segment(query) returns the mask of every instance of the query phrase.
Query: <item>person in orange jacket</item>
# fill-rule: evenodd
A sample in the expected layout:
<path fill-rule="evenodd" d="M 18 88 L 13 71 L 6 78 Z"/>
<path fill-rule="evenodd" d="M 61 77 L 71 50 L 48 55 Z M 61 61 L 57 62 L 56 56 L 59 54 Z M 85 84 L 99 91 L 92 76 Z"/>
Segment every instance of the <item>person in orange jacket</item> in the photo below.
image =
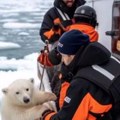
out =
<path fill-rule="evenodd" d="M 74 17 L 74 19 L 75 23 L 67 27 L 68 31 L 76 29 L 75 30 L 83 31 L 82 32 L 84 33 L 88 35 L 89 35 L 90 38 L 90 42 L 93 42 L 98 41 L 99 36 L 97 31 L 95 29 L 97 25 L 98 27 L 97 18 L 96 11 L 94 10 L 95 9 L 89 6 L 83 5 L 79 7 L 75 10 Z M 50 67 L 54 65 L 58 65 L 60 63 L 60 59 L 61 59 L 60 55 L 57 51 L 56 48 L 54 49 L 48 54 L 47 55 L 47 56 L 44 55 L 44 53 L 39 56 L 38 61 L 42 64 L 45 64 L 45 63 L 43 63 L 44 61 L 44 59 L 42 58 L 47 57 L 45 59 L 46 61 L 46 65 L 46 66 L 50 66 Z"/>
<path fill-rule="evenodd" d="M 79 30 L 84 33 L 88 35 L 89 35 L 90 39 L 91 43 L 92 42 L 98 41 L 98 37 L 99 37 L 98 33 L 95 29 L 97 25 L 98 27 L 97 19 L 96 10 L 95 12 L 94 8 L 91 7 L 86 5 L 83 5 L 79 7 L 75 10 L 74 16 L 75 24 L 71 25 L 69 28 L 69 30 L 75 30 L 73 29 Z"/>
<path fill-rule="evenodd" d="M 57 43 L 58 40 L 61 35 L 67 30 L 67 26 L 71 25 L 73 22 L 73 16 L 76 9 L 78 7 L 86 3 L 86 1 L 84 0 L 54 0 L 54 6 L 47 11 L 44 16 L 41 26 L 39 34 L 40 34 L 41 40 L 45 43 L 46 40 L 48 40 L 50 45 L 49 46 L 50 50 L 49 48 L 50 51 L 56 47 Z M 58 68 L 59 70 L 59 64 L 58 66 L 50 67 L 52 68 L 46 67 L 46 69 L 49 79 L 52 79 L 54 75 L 53 72 L 57 71 Z M 46 54 L 44 59 L 47 59 L 47 62 L 42 61 L 44 62 L 42 63 L 46 63 L 48 64 L 49 62 L 46 56 Z M 51 65 L 50 63 L 49 65 Z M 44 58 L 44 55 L 43 56 Z"/>
<path fill-rule="evenodd" d="M 83 33 L 78 30 L 72 30 L 65 33 L 60 37 L 57 48 L 62 57 L 62 78 L 61 76 L 62 83 L 60 93 L 60 97 L 59 101 L 60 109 L 58 112 L 50 111 L 51 110 L 43 111 L 42 118 L 42 120 L 97 120 L 102 117 L 106 117 L 106 113 L 112 108 L 113 99 L 109 93 L 105 91 L 100 87 L 93 82 L 92 83 L 89 79 L 99 80 L 103 81 L 107 80 L 111 81 L 111 77 L 108 77 L 108 73 L 114 75 L 116 74 L 115 69 L 116 67 L 120 69 L 119 63 L 111 57 L 111 54 L 104 46 L 97 42 L 90 42 L 90 40 L 89 36 Z M 106 85 L 108 84 L 104 82 L 105 86 Z M 107 72 L 102 72 L 101 70 L 105 71 Z M 86 78 L 85 78 L 81 76 L 86 76 Z"/>
<path fill-rule="evenodd" d="M 42 41 L 45 42 L 45 40 L 48 40 L 50 44 L 54 44 L 59 38 L 65 30 L 64 27 L 68 26 L 72 24 L 72 19 L 75 11 L 77 7 L 81 6 L 81 5 L 85 4 L 86 1 L 84 0 L 54 0 L 54 6 L 51 8 L 45 13 L 44 17 L 40 30 L 40 36 Z"/>

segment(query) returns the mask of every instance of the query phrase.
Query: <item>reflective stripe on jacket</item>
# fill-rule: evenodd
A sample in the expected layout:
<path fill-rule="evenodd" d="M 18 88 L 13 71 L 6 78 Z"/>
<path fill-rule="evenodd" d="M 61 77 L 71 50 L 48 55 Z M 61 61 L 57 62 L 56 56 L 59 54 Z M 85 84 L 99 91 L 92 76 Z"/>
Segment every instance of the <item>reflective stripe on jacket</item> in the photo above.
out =
<path fill-rule="evenodd" d="M 73 23 L 69 21 L 71 21 L 71 20 L 67 14 L 63 14 L 63 12 L 59 9 L 55 7 L 51 8 L 45 15 L 41 26 L 40 32 L 40 35 L 42 40 L 45 41 L 46 39 L 49 40 L 50 43 L 55 43 L 53 42 L 57 41 L 64 31 L 60 28 L 56 30 L 54 29 L 54 25 L 60 24 L 64 24 L 63 26 L 65 27 L 70 25 Z"/>
<path fill-rule="evenodd" d="M 55 113 L 50 115 L 49 116 L 49 119 L 47 119 L 48 117 L 46 117 L 46 119 L 44 120 L 96 120 L 96 118 L 88 112 L 90 112 L 100 114 L 109 111 L 112 106 L 109 99 L 106 98 L 109 97 L 106 93 L 96 86 L 90 82 L 86 81 L 88 80 L 77 79 L 75 80 L 73 80 L 71 84 L 64 82 L 66 83 L 63 83 L 60 94 L 60 99 L 61 109 L 56 115 Z"/>
<path fill-rule="evenodd" d="M 69 82 L 65 82 L 68 80 L 64 80 L 63 84 L 62 82 L 62 87 L 60 93 L 60 99 L 61 101 L 59 102 L 61 106 L 60 110 L 56 113 L 55 113 L 50 116 L 49 114 L 49 119 L 44 119 L 47 120 L 96 120 L 96 117 L 92 114 L 98 114 L 102 116 L 105 112 L 107 112 L 111 109 L 112 105 L 112 102 L 111 95 L 100 87 L 95 84 L 92 82 L 84 78 L 84 79 L 79 76 L 79 71 L 84 68 L 88 68 L 93 65 L 98 64 L 102 66 L 104 65 L 104 68 L 106 68 L 110 71 L 114 72 L 115 70 L 115 68 L 113 66 L 116 62 L 112 59 L 115 63 L 111 64 L 110 52 L 102 45 L 100 43 L 96 42 L 93 42 L 91 43 L 83 49 L 79 51 L 78 52 L 75 56 L 75 57 L 72 64 L 71 62 L 68 70 L 73 73 L 73 77 Z M 92 75 L 95 76 L 96 80 L 101 80 L 103 75 L 100 74 L 100 75 L 96 77 L 94 74 L 95 73 L 93 70 Z M 83 74 L 90 74 L 90 75 L 92 74 L 89 71 L 85 73 Z M 67 71 L 66 70 L 65 75 L 68 75 L 69 71 Z M 112 69 L 111 67 L 112 64 Z"/>

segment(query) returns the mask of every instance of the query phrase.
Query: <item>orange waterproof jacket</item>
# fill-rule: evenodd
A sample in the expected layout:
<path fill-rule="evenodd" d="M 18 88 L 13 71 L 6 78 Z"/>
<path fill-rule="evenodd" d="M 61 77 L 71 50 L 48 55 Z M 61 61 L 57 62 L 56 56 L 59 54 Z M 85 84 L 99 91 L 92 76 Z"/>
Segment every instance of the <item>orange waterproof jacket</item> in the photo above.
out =
<path fill-rule="evenodd" d="M 98 41 L 98 37 L 99 37 L 98 33 L 95 29 L 95 28 L 87 24 L 74 24 L 72 25 L 67 27 L 68 30 L 72 30 L 75 29 L 79 30 L 88 35 L 89 35 L 90 39 L 91 42 L 95 42 Z M 48 57 L 47 55 L 45 60 L 45 58 L 43 60 L 47 61 L 45 62 L 43 62 L 47 64 L 44 64 L 44 65 L 52 67 L 51 66 L 55 66 L 53 65 L 55 64 L 52 65 L 52 63 L 50 63 L 50 61 Z M 51 32 L 50 31 L 46 33 L 48 34 L 44 33 L 48 36 L 50 35 L 51 37 L 51 34 L 49 33 L 52 33 L 52 29 Z M 39 61 L 42 65 L 43 64 L 42 60 L 41 62 L 42 59 L 39 59 Z M 41 56 L 42 57 L 45 57 L 43 56 L 42 55 L 41 53 Z"/>
<path fill-rule="evenodd" d="M 41 26 L 40 31 L 40 36 L 43 42 L 45 42 L 45 40 L 49 40 L 49 43 L 54 44 L 52 43 L 56 42 L 64 31 L 65 30 L 57 29 L 55 25 L 61 23 L 64 27 L 68 26 L 72 24 L 71 21 L 71 20 L 73 17 L 75 11 L 77 7 L 81 6 L 81 5 L 85 4 L 85 0 L 75 0 L 74 4 L 72 8 L 67 7 L 62 0 L 55 0 L 54 2 L 54 6 L 48 10 L 44 16 Z"/>
<path fill-rule="evenodd" d="M 93 73 L 91 74 L 94 74 L 94 71 L 92 66 L 95 64 L 104 64 L 105 69 L 106 67 L 110 67 L 106 69 L 111 69 L 110 71 L 114 71 L 111 68 L 110 64 L 112 63 L 108 61 L 115 61 L 110 59 L 110 53 L 101 45 L 97 42 L 92 42 L 94 43 L 90 43 L 85 49 L 84 47 L 84 52 L 79 51 L 75 57 L 76 57 L 74 63 L 72 63 L 73 65 L 72 70 L 73 76 L 72 78 L 69 82 L 68 80 L 63 82 L 61 88 L 59 101 L 60 109 L 58 112 L 59 113 L 52 113 L 48 114 L 45 118 L 45 120 L 96 120 L 96 115 L 100 115 L 103 116 L 105 112 L 107 112 L 111 109 L 112 105 L 112 100 L 109 94 L 95 84 L 88 80 L 80 77 L 78 73 L 79 73 L 80 69 L 88 68 L 87 69 L 88 73 L 83 73 L 85 74 L 89 74 L 91 75 L 90 71 L 93 70 Z M 100 76 L 95 77 L 95 79 L 102 79 L 102 76 L 105 76 L 100 73 Z M 64 74 L 66 75 L 70 72 L 66 72 Z M 75 63 L 79 63 L 77 65 L 77 67 Z M 69 68 L 70 70 L 72 69 L 70 68 Z M 96 72 L 98 72 L 97 69 Z M 93 50 L 94 47 L 94 52 Z M 104 66 L 99 66 L 102 67 Z M 105 61 L 105 65 L 104 63 Z"/>
<path fill-rule="evenodd" d="M 63 119 L 70 120 L 97 120 L 95 119 L 97 118 L 90 113 L 100 114 L 109 111 L 112 106 L 108 101 L 110 100 L 106 99 L 104 99 L 108 97 L 108 95 L 107 94 L 103 94 L 103 92 L 99 89 L 93 85 L 89 82 L 86 82 L 86 80 L 76 80 L 70 84 L 65 82 L 66 83 L 63 83 L 60 94 L 60 101 L 59 99 L 60 107 L 60 111 L 57 113 L 51 113 L 45 117 L 45 120 L 65 120 Z M 89 88 L 91 90 L 88 92 Z M 99 98 L 102 98 L 100 101 Z M 77 89 L 74 89 L 75 88 Z"/>
<path fill-rule="evenodd" d="M 69 30 L 73 30 L 74 29 L 79 30 L 84 33 L 88 35 L 89 35 L 90 39 L 91 43 L 92 42 L 98 41 L 98 37 L 99 37 L 98 33 L 95 29 L 95 28 L 87 24 L 81 23 L 77 23 L 72 25 L 69 27 Z"/>
<path fill-rule="evenodd" d="M 40 37 L 41 37 L 41 39 L 43 42 L 45 42 L 45 40 L 49 40 L 49 42 L 50 44 L 54 44 L 54 42 L 58 41 L 59 37 L 62 35 L 63 32 L 65 31 L 60 27 L 61 24 L 65 27 L 68 26 L 72 24 L 71 18 L 72 19 L 71 16 L 69 16 L 66 14 L 68 16 L 68 19 L 67 18 L 65 18 L 65 16 L 64 16 L 64 12 L 63 12 L 59 9 L 57 7 L 52 7 L 51 9 L 47 11 L 47 13 L 45 15 L 41 26 L 41 29 L 40 29 Z M 61 17 L 63 15 L 63 18 Z M 60 13 L 58 11 L 60 11 Z M 65 20 L 63 18 L 65 18 Z M 62 14 L 62 15 L 59 14 Z"/>

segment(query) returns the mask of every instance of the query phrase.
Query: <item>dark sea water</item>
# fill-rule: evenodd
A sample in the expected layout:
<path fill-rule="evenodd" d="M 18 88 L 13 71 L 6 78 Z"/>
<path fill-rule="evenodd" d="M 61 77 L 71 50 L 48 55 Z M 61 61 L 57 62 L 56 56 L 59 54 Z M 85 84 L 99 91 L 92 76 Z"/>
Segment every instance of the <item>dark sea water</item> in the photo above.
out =
<path fill-rule="evenodd" d="M 20 47 L 16 48 L 10 48 L 0 49 L 0 57 L 3 56 L 7 57 L 8 58 L 22 58 L 27 55 L 32 53 L 39 52 L 41 48 L 43 48 L 44 43 L 40 40 L 39 31 L 43 17 L 46 11 L 52 6 L 53 0 L 31 0 L 22 0 L 18 2 L 17 0 L 11 0 L 8 2 L 7 0 L 3 0 L 1 1 L 0 2 L 0 42 L 11 42 L 20 45 Z"/>

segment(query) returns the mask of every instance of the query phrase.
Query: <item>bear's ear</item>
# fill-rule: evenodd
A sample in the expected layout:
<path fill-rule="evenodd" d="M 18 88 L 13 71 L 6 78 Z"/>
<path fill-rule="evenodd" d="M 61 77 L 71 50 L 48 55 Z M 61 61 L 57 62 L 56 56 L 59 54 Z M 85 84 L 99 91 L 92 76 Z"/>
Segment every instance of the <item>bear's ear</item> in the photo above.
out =
<path fill-rule="evenodd" d="M 3 88 L 2 91 L 5 95 L 6 94 L 8 93 L 8 88 Z"/>
<path fill-rule="evenodd" d="M 29 79 L 31 83 L 34 83 L 34 78 L 31 78 Z"/>

